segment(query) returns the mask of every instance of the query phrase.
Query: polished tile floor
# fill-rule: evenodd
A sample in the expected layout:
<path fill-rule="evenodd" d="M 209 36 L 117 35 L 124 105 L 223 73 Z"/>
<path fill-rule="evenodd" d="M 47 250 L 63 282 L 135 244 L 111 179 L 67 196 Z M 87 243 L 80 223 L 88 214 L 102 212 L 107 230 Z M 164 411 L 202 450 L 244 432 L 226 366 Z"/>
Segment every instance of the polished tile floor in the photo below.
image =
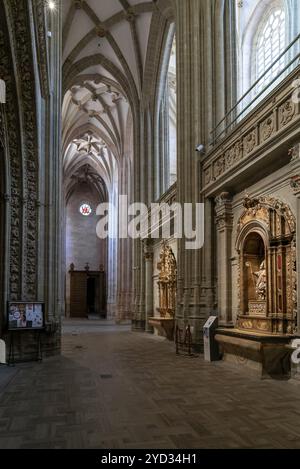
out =
<path fill-rule="evenodd" d="M 0 448 L 214 448 L 300 448 L 300 382 L 295 380 L 285 381 L 260 380 L 221 362 L 210 364 L 205 363 L 201 357 L 176 356 L 172 344 L 151 336 L 131 332 L 125 327 L 92 327 L 85 323 L 65 324 L 62 356 L 39 363 L 20 365 L 13 369 L 0 367 Z"/>

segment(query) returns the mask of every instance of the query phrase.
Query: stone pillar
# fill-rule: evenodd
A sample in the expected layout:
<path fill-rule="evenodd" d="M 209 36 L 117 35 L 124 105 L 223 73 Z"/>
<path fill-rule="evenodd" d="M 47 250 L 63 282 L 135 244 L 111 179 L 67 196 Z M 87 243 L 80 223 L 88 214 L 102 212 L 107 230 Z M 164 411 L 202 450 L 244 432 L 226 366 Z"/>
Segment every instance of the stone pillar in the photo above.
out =
<path fill-rule="evenodd" d="M 203 202 L 202 185 L 201 163 L 195 154 L 195 148 L 202 143 L 207 151 L 211 138 L 211 132 L 216 122 L 226 114 L 226 107 L 230 105 L 232 100 L 232 82 L 224 81 L 224 70 L 235 68 L 233 63 L 225 64 L 223 51 L 225 47 L 225 37 L 229 38 L 230 25 L 232 18 L 225 10 L 225 6 L 228 2 L 219 1 L 211 2 L 200 0 L 175 0 L 176 10 L 177 81 L 177 172 L 178 176 L 177 191 L 177 201 L 182 204 Z M 176 319 L 179 324 L 189 323 L 193 328 L 193 341 L 197 348 L 202 348 L 203 340 L 202 327 L 213 305 L 213 288 L 214 274 L 213 269 L 209 269 L 204 279 L 202 270 L 205 266 L 206 254 L 206 239 L 204 248 L 193 251 L 185 248 L 185 238 L 178 242 L 178 274 Z M 204 224 L 213 222 L 208 203 L 206 209 L 207 219 Z M 205 228 L 206 233 L 213 232 L 213 224 Z M 210 290 L 209 298 L 205 297 L 205 288 Z M 209 250 L 213 247 L 209 240 Z"/>
<path fill-rule="evenodd" d="M 197 0 L 176 0 L 176 36 L 177 58 L 177 170 L 178 177 L 177 188 L 177 200 L 180 204 L 201 202 L 201 173 L 194 149 L 205 140 L 203 129 L 205 122 L 201 118 L 200 109 L 205 109 L 206 103 L 200 90 L 206 80 L 207 70 L 203 65 L 204 58 L 202 54 L 201 42 L 202 30 L 199 23 L 200 19 L 205 17 L 201 7 L 206 8 L 204 4 Z M 184 237 L 178 241 L 177 288 L 176 322 L 181 326 L 189 324 L 193 327 L 194 334 L 193 341 L 196 345 L 202 342 L 202 328 L 205 318 L 201 310 L 199 290 L 201 275 L 201 266 L 202 250 L 186 250 L 186 241 Z"/>
<path fill-rule="evenodd" d="M 297 199 L 296 206 L 296 254 L 297 276 L 297 331 L 300 335 L 300 143 L 294 145 L 294 147 L 290 149 L 290 153 L 291 159 L 290 165 L 293 174 L 290 181 L 293 192 Z"/>
<path fill-rule="evenodd" d="M 153 331 L 151 326 L 149 326 L 148 321 L 149 317 L 154 317 L 153 304 L 153 254 L 152 249 L 147 240 L 144 244 L 144 248 L 145 270 L 145 332 L 151 332 Z"/>
<path fill-rule="evenodd" d="M 132 327 L 134 331 L 145 331 L 145 262 L 143 254 L 143 246 L 141 240 L 137 239 L 138 240 L 134 240 L 134 284 L 135 288 L 134 293 L 134 314 Z"/>
<path fill-rule="evenodd" d="M 229 193 L 223 192 L 215 199 L 216 205 L 217 246 L 217 265 L 218 287 L 218 301 L 219 323 L 222 326 L 232 326 L 232 289 L 231 254 L 233 220 L 232 209 L 232 199 Z"/>
<path fill-rule="evenodd" d="M 216 283 L 216 274 L 214 254 L 216 250 L 216 237 L 214 221 L 215 217 L 214 200 L 206 198 L 205 201 L 205 247 L 204 254 L 202 258 L 201 296 L 201 307 L 208 317 L 210 315 L 216 310 L 216 297 L 215 293 Z"/>

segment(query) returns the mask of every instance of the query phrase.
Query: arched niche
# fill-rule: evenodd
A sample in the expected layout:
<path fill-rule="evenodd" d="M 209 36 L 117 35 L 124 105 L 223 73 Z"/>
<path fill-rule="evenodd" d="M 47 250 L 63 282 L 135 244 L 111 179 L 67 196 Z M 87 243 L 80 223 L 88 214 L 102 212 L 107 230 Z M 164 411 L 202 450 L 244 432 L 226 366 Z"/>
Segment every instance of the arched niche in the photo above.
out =
<path fill-rule="evenodd" d="M 236 246 L 239 256 L 239 311 L 237 324 L 239 328 L 268 333 L 287 334 L 293 333 L 296 327 L 297 306 L 296 299 L 297 286 L 296 281 L 296 258 L 295 239 L 296 229 L 294 216 L 287 205 L 276 199 L 268 197 L 262 197 L 258 199 L 251 199 L 246 197 L 244 201 L 244 211 L 239 219 Z"/>
<path fill-rule="evenodd" d="M 172 250 L 168 245 L 164 243 L 162 249 L 160 256 L 160 262 L 158 263 L 159 277 L 158 283 L 159 291 L 159 306 L 158 310 L 162 318 L 175 318 L 176 298 L 177 272 L 177 266 L 176 259 Z"/>
<path fill-rule="evenodd" d="M 254 229 L 248 234 L 244 240 L 242 252 L 241 256 L 244 257 L 241 264 L 243 267 L 243 295 L 242 310 L 244 314 L 247 314 L 258 308 L 265 313 L 266 311 L 267 296 L 266 285 L 266 245 L 262 235 Z"/>

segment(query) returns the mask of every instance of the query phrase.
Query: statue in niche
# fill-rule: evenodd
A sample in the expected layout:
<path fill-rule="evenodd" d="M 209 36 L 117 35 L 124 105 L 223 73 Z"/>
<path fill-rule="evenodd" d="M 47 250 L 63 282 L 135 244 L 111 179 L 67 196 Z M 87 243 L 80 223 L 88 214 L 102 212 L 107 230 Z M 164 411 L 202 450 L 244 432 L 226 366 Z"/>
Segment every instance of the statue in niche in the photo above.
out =
<path fill-rule="evenodd" d="M 176 302 L 176 291 L 177 273 L 177 269 L 176 260 L 172 250 L 166 243 L 163 243 L 162 250 L 160 257 L 160 262 L 158 263 L 159 277 L 158 285 L 159 289 L 159 306 L 158 310 L 161 316 L 165 318 L 174 318 L 175 314 Z"/>
<path fill-rule="evenodd" d="M 254 276 L 256 277 L 256 285 L 255 290 L 256 296 L 258 300 L 266 300 L 267 283 L 266 272 L 266 266 L 265 260 L 261 263 L 259 271 L 254 272 Z"/>

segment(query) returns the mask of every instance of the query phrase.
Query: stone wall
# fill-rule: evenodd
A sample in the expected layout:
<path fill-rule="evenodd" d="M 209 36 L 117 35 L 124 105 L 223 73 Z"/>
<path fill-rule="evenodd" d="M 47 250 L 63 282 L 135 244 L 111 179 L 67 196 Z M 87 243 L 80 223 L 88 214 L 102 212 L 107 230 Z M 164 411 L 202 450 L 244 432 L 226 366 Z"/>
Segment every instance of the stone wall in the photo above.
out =
<path fill-rule="evenodd" d="M 100 264 L 106 265 L 106 242 L 97 237 L 96 229 L 99 218 L 96 214 L 96 210 L 99 203 L 99 198 L 95 189 L 83 183 L 73 194 L 68 202 L 66 212 L 66 267 L 67 273 L 72 262 L 75 266 L 75 270 L 83 270 L 88 262 L 91 270 L 99 271 Z M 93 213 L 89 216 L 84 216 L 79 212 L 80 206 L 84 203 L 90 203 Z"/>
<path fill-rule="evenodd" d="M 0 106 L 0 128 L 1 144 L 4 148 L 2 165 L 3 183 L 1 189 L 2 208 L 5 252 L 4 268 L 0 280 L 0 337 L 4 337 L 8 348 L 10 339 L 7 333 L 7 301 L 41 302 L 45 304 L 46 315 L 45 320 L 47 333 L 42 333 L 46 355 L 59 353 L 60 347 L 60 318 L 64 308 L 60 245 L 61 233 L 61 197 L 60 120 L 61 56 L 60 2 L 56 2 L 58 9 L 49 23 L 49 11 L 42 0 L 33 2 L 0 0 L 0 75 L 6 84 L 6 103 Z M 35 345 L 34 332 L 21 331 L 16 337 L 16 356 L 23 360 L 32 356 Z M 47 36 L 48 28 L 51 29 L 52 39 L 50 44 Z M 52 67 L 50 74 L 49 63 Z"/>

